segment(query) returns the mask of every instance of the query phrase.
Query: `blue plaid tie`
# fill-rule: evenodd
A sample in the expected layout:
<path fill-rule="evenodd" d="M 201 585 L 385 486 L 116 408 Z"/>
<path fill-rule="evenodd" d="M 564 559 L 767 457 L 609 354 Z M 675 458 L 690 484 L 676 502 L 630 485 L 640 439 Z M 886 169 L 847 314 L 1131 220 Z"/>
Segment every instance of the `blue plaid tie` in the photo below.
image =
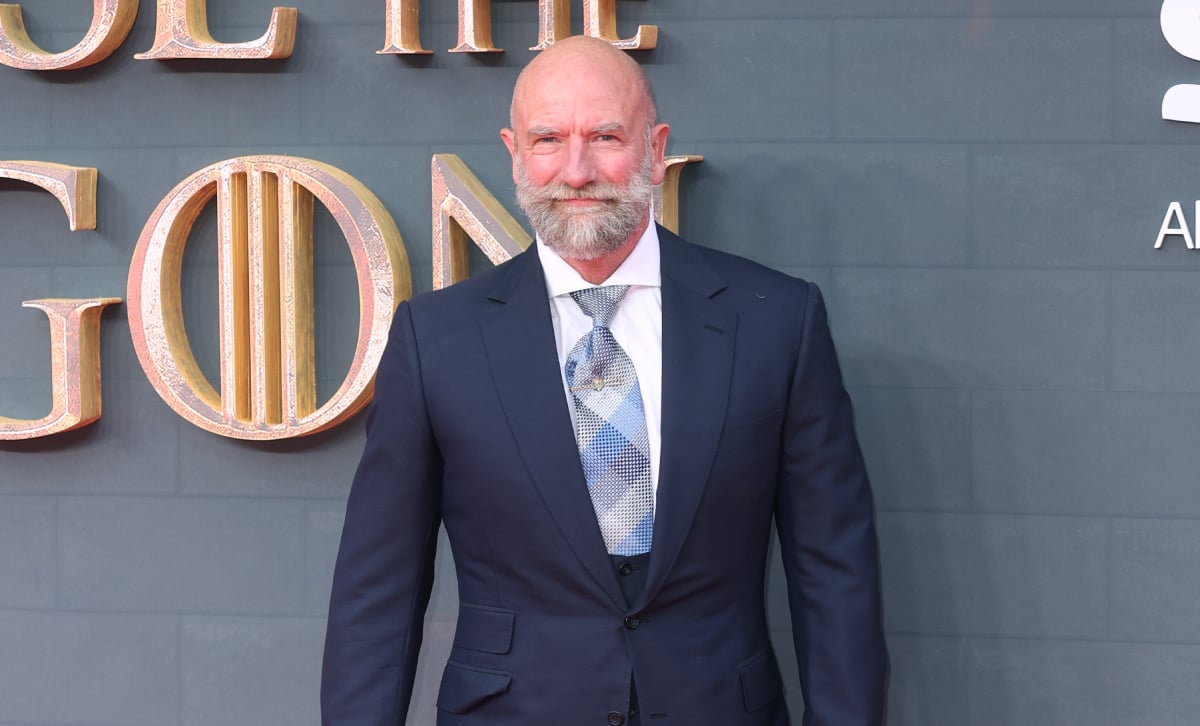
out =
<path fill-rule="evenodd" d="M 570 293 L 583 312 L 593 319 L 593 328 L 576 343 L 567 357 L 565 371 L 574 404 L 576 437 L 582 464 L 593 505 L 608 552 L 615 555 L 634 555 L 648 552 L 651 547 L 654 503 L 651 482 L 648 433 L 640 388 L 632 361 L 616 341 L 608 327 L 628 286 L 604 286 Z"/>

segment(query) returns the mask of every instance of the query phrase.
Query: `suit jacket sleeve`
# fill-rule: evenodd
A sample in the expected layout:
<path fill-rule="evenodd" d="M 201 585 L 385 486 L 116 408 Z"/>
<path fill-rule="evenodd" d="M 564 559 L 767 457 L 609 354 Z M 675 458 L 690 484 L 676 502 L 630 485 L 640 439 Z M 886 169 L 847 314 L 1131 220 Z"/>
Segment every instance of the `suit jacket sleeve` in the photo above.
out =
<path fill-rule="evenodd" d="M 820 291 L 810 283 L 802 320 L 802 336 L 784 424 L 784 439 L 776 518 L 787 579 L 795 645 L 805 703 L 804 726 L 877 726 L 884 721 L 887 657 L 882 631 L 878 555 L 870 487 L 854 429 L 851 403 L 843 385 Z"/>
<path fill-rule="evenodd" d="M 419 358 L 410 307 L 406 301 L 398 309 L 379 369 L 375 397 L 367 417 L 367 441 L 350 493 L 331 596 L 321 687 L 322 723 L 326 726 L 402 726 L 407 714 L 422 637 L 423 618 L 431 590 L 440 508 L 441 459 L 431 431 L 422 388 Z"/>

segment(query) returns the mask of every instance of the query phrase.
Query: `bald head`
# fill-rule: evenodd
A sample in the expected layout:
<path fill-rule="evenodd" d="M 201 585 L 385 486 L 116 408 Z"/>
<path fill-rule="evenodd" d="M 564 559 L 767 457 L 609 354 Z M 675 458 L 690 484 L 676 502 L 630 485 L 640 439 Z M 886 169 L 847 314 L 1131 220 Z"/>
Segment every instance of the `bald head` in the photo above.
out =
<path fill-rule="evenodd" d="M 652 89 L 643 69 L 635 60 L 606 41 L 583 35 L 578 35 L 559 40 L 538 55 L 523 69 L 515 85 L 510 112 L 510 125 L 518 127 L 518 116 L 528 104 L 529 90 L 542 84 L 558 82 L 570 85 L 591 74 L 606 76 L 613 85 L 622 88 L 636 98 L 647 124 L 653 124 L 658 117 Z"/>

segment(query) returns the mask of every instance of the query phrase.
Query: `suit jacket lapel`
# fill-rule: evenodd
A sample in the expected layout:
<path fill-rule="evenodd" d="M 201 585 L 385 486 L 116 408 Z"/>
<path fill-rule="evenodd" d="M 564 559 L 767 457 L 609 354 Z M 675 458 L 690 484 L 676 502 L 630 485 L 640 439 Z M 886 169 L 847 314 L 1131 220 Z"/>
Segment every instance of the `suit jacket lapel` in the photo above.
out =
<path fill-rule="evenodd" d="M 730 384 L 737 316 L 718 307 L 711 299 L 725 287 L 723 280 L 694 249 L 660 226 L 659 230 L 662 270 L 663 340 L 662 444 L 652 547 L 646 587 L 633 610 L 641 609 L 658 591 L 678 556 L 704 492 L 723 425 Z"/>
<path fill-rule="evenodd" d="M 481 323 L 484 344 L 499 396 L 522 458 L 541 497 L 577 557 L 619 608 L 627 607 L 602 538 L 584 478 L 560 374 L 546 287 L 534 245 L 510 264 L 489 295 L 498 308 Z"/>

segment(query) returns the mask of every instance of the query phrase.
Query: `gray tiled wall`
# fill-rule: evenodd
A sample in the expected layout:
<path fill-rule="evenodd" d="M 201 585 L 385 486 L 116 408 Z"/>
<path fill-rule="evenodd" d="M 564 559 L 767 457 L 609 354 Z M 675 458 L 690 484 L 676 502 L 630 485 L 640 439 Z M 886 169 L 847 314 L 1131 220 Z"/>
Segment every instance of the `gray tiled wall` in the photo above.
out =
<path fill-rule="evenodd" d="M 814 280 L 824 289 L 877 495 L 892 670 L 891 726 L 1185 726 L 1200 714 L 1200 492 L 1194 423 L 1200 407 L 1200 253 L 1151 246 L 1168 203 L 1200 197 L 1200 128 L 1160 120 L 1161 94 L 1174 83 L 1200 83 L 1200 65 L 1171 50 L 1158 30 L 1158 4 L 1141 0 L 620 0 L 620 29 L 659 24 L 660 49 L 639 55 L 656 85 L 661 113 L 674 126 L 671 151 L 707 157 L 683 174 L 683 234 Z M 324 612 L 348 484 L 362 442 L 361 419 L 308 439 L 259 445 L 227 440 L 194 428 L 159 401 L 134 355 L 123 305 L 104 313 L 104 418 L 91 428 L 52 439 L 0 444 L 0 726 L 302 726 L 315 723 Z M 268 63 L 133 61 L 153 40 L 154 3 L 143 2 L 131 36 L 109 61 L 81 71 L 36 74 L 0 67 L 0 159 L 37 159 L 99 168 L 99 229 L 71 234 L 56 200 L 23 184 L 0 181 L 0 416 L 39 417 L 50 402 L 45 317 L 19 303 L 38 297 L 124 296 L 128 264 L 144 220 L 175 183 L 205 165 L 240 154 L 275 153 L 313 157 L 351 173 L 380 196 L 404 236 L 418 292 L 430 288 L 429 156 L 456 152 L 511 210 L 509 164 L 495 132 L 506 122 L 509 89 L 537 36 L 534 0 L 494 3 L 494 36 L 506 53 L 485 58 L 446 53 L 456 38 L 454 1 L 423 1 L 423 41 L 436 55 L 418 60 L 382 56 L 383 3 L 302 0 L 295 56 Z M 347 366 L 358 312 L 352 271 L 329 219 L 318 219 L 317 319 L 320 386 L 330 392 Z M 203 214 L 189 244 L 183 287 L 188 323 L 201 367 L 215 376 L 214 218 Z M 411 723 L 428 726 L 458 607 L 450 552 L 443 541 Z M 24 3 L 30 34 L 54 50 L 76 44 L 91 20 L 82 0 Z M 274 2 L 209 0 L 212 34 L 230 42 L 260 35 Z M 780 569 L 770 569 L 768 614 L 795 711 L 801 710 Z"/>

